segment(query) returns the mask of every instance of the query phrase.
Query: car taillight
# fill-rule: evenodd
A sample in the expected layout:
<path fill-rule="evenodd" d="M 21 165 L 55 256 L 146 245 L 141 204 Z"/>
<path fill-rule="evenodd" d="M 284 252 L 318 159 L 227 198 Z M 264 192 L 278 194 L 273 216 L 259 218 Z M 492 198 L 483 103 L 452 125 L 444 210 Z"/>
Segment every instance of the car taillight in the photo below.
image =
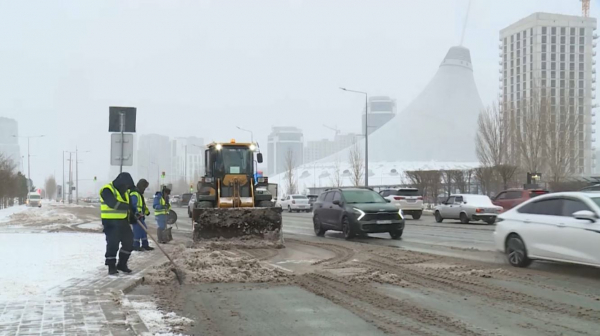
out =
<path fill-rule="evenodd" d="M 394 199 L 397 200 L 401 200 L 405 199 L 405 197 L 397 196 L 395 196 Z"/>
<path fill-rule="evenodd" d="M 484 211 L 485 210 L 481 208 L 477 208 L 476 211 L 478 213 L 483 213 Z"/>
<path fill-rule="evenodd" d="M 423 197 L 419 196 L 418 198 L 417 196 L 417 200 L 423 200 Z"/>
<path fill-rule="evenodd" d="M 295 200 L 292 200 L 292 204 L 296 204 Z"/>

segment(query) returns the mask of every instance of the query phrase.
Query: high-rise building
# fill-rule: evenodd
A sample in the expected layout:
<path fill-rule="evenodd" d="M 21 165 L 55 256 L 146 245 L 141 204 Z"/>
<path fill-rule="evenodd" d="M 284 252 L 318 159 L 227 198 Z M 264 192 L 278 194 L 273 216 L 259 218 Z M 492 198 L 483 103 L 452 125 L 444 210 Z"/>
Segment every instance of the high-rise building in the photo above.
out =
<path fill-rule="evenodd" d="M 21 165 L 22 161 L 18 139 L 18 124 L 16 120 L 2 117 L 0 117 L 0 154 L 5 158 L 12 160 L 16 170 L 22 169 Z"/>
<path fill-rule="evenodd" d="M 171 148 L 168 136 L 156 134 L 145 134 L 139 136 L 137 150 L 137 155 L 134 155 L 134 161 L 140 178 L 144 177 L 150 182 L 151 190 L 158 190 L 161 184 L 171 183 L 161 177 L 163 171 L 170 174 L 171 166 Z"/>
<path fill-rule="evenodd" d="M 304 163 L 303 152 L 304 142 L 302 130 L 295 127 L 272 127 L 272 130 L 268 137 L 268 148 L 267 167 L 269 175 L 274 175 L 278 173 L 283 172 L 290 163 L 295 167 L 296 167 Z"/>
<path fill-rule="evenodd" d="M 574 172 L 578 174 L 591 174 L 593 165 L 594 122 L 595 76 L 594 48 L 596 44 L 596 19 L 576 16 L 542 13 L 535 13 L 522 19 L 500 31 L 500 96 L 504 106 L 503 110 L 516 120 L 517 131 L 523 132 L 524 104 L 537 104 L 531 101 L 544 101 L 542 111 L 550 120 L 562 125 L 570 124 L 567 128 L 574 139 L 571 151 Z"/>
<path fill-rule="evenodd" d="M 182 180 L 187 184 L 196 184 L 204 173 L 204 141 L 202 138 L 194 137 L 179 137 L 181 138 L 176 138 L 171 141 L 171 166 L 170 181 L 173 183 Z"/>
<path fill-rule="evenodd" d="M 307 145 L 304 149 L 304 163 L 309 163 L 326 157 L 340 151 L 345 148 L 349 147 L 359 139 L 359 135 L 352 133 L 346 134 L 336 134 L 333 141 L 328 139 L 324 139 L 315 141 L 307 141 Z M 342 158 L 345 160 L 348 158 Z"/>
<path fill-rule="evenodd" d="M 375 96 L 369 97 L 368 126 L 368 133 L 370 134 L 384 125 L 392 119 L 396 114 L 396 101 L 386 96 Z M 365 125 L 365 119 L 364 110 L 363 108 L 362 120 L 362 124 L 361 133 L 365 134 L 364 133 Z"/>

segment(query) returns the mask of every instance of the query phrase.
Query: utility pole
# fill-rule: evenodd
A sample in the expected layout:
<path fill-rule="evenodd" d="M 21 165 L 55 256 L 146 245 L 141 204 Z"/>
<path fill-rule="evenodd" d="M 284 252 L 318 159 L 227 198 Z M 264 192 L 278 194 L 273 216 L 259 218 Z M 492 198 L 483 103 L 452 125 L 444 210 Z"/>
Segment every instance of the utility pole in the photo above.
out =
<path fill-rule="evenodd" d="M 31 179 L 30 172 L 30 139 L 33 138 L 37 138 L 44 137 L 44 135 L 28 136 L 21 136 L 13 135 L 13 137 L 17 138 L 21 137 L 23 138 L 27 138 L 27 154 L 28 168 L 27 177 L 28 181 L 27 182 L 28 188 L 28 192 L 32 191 L 30 190 L 32 186 L 30 183 Z"/>
<path fill-rule="evenodd" d="M 368 157 L 368 148 L 369 150 L 368 143 L 368 94 L 369 93 L 360 91 L 352 90 L 344 88 L 339 88 L 342 90 L 349 92 L 357 93 L 366 95 L 365 96 L 365 125 L 364 129 L 365 143 L 365 187 L 369 187 L 368 177 L 369 179 Z"/>
<path fill-rule="evenodd" d="M 187 178 L 187 143 L 184 147 L 184 180 L 187 186 L 188 181 Z"/>
<path fill-rule="evenodd" d="M 64 166 L 65 156 L 64 158 L 65 151 L 63 151 L 62 154 L 62 190 L 61 199 L 64 204 L 65 186 L 65 173 Z"/>
<path fill-rule="evenodd" d="M 79 179 L 78 178 L 78 149 L 76 145 L 76 152 L 75 150 L 76 156 L 75 160 L 76 166 L 76 184 L 75 191 L 76 195 L 76 199 L 75 201 L 77 205 L 79 200 L 78 193 L 79 189 L 78 184 Z"/>
<path fill-rule="evenodd" d="M 68 185 L 69 185 L 68 203 L 71 204 L 72 202 L 72 152 L 69 152 L 69 181 Z"/>

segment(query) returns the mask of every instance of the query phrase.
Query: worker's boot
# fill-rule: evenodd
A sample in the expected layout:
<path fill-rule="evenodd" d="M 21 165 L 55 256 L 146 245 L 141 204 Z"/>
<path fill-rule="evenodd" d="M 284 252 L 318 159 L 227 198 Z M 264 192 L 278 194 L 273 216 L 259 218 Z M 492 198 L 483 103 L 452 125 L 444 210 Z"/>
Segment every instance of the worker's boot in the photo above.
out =
<path fill-rule="evenodd" d="M 108 274 L 111 275 L 118 275 L 118 271 L 116 265 L 116 260 L 114 259 L 109 259 L 111 260 L 106 260 L 106 263 L 104 264 L 108 265 Z"/>
<path fill-rule="evenodd" d="M 128 268 L 127 263 L 130 256 L 130 254 L 122 251 L 119 254 L 119 260 L 116 266 L 117 269 L 126 273 L 130 273 L 133 271 L 132 270 Z"/>

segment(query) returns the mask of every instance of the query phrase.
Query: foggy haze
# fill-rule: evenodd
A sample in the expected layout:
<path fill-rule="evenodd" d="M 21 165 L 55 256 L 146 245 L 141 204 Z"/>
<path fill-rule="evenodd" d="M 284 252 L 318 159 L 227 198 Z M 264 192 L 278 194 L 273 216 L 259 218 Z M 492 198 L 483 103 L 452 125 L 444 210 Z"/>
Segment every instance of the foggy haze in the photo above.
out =
<path fill-rule="evenodd" d="M 271 126 L 293 125 L 303 130 L 305 141 L 332 137 L 333 133 L 321 124 L 336 126 L 344 132 L 359 132 L 364 97 L 344 93 L 337 88 L 342 86 L 396 99 L 399 113 L 418 95 L 436 72 L 440 62 L 450 47 L 459 44 L 468 0 L 420 1 L 299 1 L 68 1 L 0 1 L 0 116 L 16 119 L 19 124 L 19 135 L 47 135 L 42 139 L 31 139 L 31 176 L 38 187 L 46 177 L 55 173 L 57 181 L 62 182 L 62 150 L 91 150 L 80 156 L 80 179 L 108 179 L 110 142 L 108 130 L 108 106 L 137 106 L 137 134 L 156 133 L 173 137 L 199 136 L 206 141 L 250 140 L 248 133 L 238 130 L 236 126 L 252 130 L 264 153 Z M 581 15 L 581 3 L 574 0 L 513 0 L 497 1 L 473 0 L 463 45 L 471 50 L 476 85 L 484 105 L 490 104 L 498 96 L 498 31 L 533 12 Z M 95 191 L 91 183 L 80 182 L 81 192 Z M 27 139 L 20 139 L 21 155 L 27 156 Z M 592 2 L 591 17 L 600 13 L 600 4 Z"/>

